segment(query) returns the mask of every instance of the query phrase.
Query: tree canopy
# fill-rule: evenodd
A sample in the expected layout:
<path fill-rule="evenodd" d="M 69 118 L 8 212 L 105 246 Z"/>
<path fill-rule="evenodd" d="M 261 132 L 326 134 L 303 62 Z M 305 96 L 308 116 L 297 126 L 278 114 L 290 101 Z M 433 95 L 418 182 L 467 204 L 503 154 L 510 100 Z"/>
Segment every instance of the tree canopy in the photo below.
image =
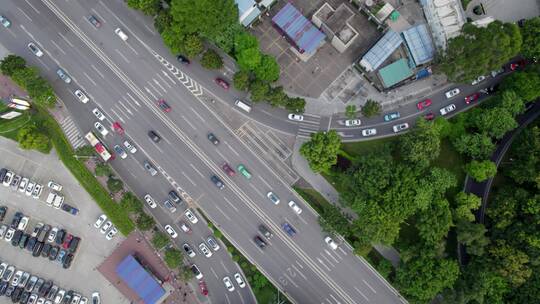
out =
<path fill-rule="evenodd" d="M 538 37 L 540 37 L 540 17 L 534 17 L 536 18 L 529 19 L 525 21 L 523 26 L 521 30 L 523 42 L 522 49 L 521 51 L 524 56 L 530 59 L 535 58 L 540 60 L 540 41 Z"/>
<path fill-rule="evenodd" d="M 494 177 L 497 172 L 496 164 L 491 161 L 487 160 L 483 161 L 478 161 L 474 160 L 465 166 L 466 172 L 474 179 L 479 182 L 486 180 L 489 178 Z"/>
<path fill-rule="evenodd" d="M 335 130 L 333 130 L 326 132 L 318 132 L 311 135 L 311 139 L 303 144 L 300 149 L 300 154 L 305 157 L 308 162 L 311 169 L 315 172 L 324 172 L 329 170 L 337 161 L 337 156 L 341 143 L 341 139 Z"/>

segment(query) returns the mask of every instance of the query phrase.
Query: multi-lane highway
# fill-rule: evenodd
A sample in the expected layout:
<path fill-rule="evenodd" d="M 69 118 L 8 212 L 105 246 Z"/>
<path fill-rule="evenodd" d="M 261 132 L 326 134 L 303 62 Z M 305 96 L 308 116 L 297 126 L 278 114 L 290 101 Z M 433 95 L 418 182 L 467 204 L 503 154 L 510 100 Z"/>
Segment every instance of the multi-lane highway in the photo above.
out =
<path fill-rule="evenodd" d="M 199 91 L 213 91 L 216 98 L 231 98 L 212 83 L 213 75 L 202 74 L 201 70 L 181 66 L 161 43 L 161 39 L 148 25 L 150 21 L 127 9 L 121 1 L 4 1 L 1 10 L 13 23 L 11 29 L 0 31 L 1 41 L 10 51 L 22 55 L 31 63 L 40 67 L 83 131 L 93 130 L 93 125 L 97 120 L 90 110 L 98 106 L 107 117 L 105 126 L 110 130 L 104 141 L 110 146 L 120 143 L 125 139 L 111 131 L 111 121 L 119 121 L 140 151 L 124 160 L 118 158 L 112 163 L 138 195 L 149 192 L 157 199 L 164 200 L 167 191 L 173 187 L 189 196 L 192 205 L 200 207 L 207 215 L 240 250 L 287 295 L 296 303 L 401 303 L 406 301 L 363 260 L 355 256 L 345 243 L 334 251 L 326 245 L 315 213 L 272 171 L 243 144 L 197 96 Z M 235 292 L 228 292 L 222 285 L 214 284 L 208 288 L 217 296 L 211 300 L 216 303 L 241 303 L 253 301 L 249 293 L 240 293 L 237 284 Z M 225 274 L 231 276 L 235 271 L 224 265 L 219 268 L 198 255 L 197 263 L 210 266 L 214 271 L 202 267 L 205 278 L 213 278 L 218 283 Z M 173 215 L 160 206 L 153 211 L 161 225 L 172 224 L 179 233 L 178 220 L 187 220 L 181 214 L 182 208 Z M 229 177 L 220 169 L 224 161 L 235 167 L 242 162 L 254 176 L 249 181 L 241 176 Z M 261 249 L 252 241 L 260 224 L 265 224 L 275 234 L 265 249 Z M 159 177 L 151 177 L 141 165 L 147 158 L 161 171 Z M 37 58 L 25 47 L 31 40 L 36 43 L 45 51 L 45 56 Z M 74 79 L 70 85 L 56 77 L 55 71 L 60 66 Z M 83 105 L 72 93 L 80 87 L 90 96 L 90 101 Z M 165 113 L 156 106 L 156 98 L 165 98 L 172 107 L 171 113 Z M 226 187 L 220 191 L 209 179 L 215 173 L 225 182 Z M 289 223 L 297 230 L 296 236 L 288 236 L 280 226 L 284 223 Z M 299 215 L 295 214 L 286 204 L 294 199 L 304 211 Z M 266 198 L 266 193 L 271 190 L 282 199 L 276 206 Z M 147 137 L 148 130 L 155 130 L 163 139 L 156 144 Z M 222 142 L 216 147 L 205 137 L 211 130 Z M 89 14 L 101 19 L 102 26 L 98 29 L 87 21 Z M 114 30 L 120 26 L 130 38 L 125 42 L 115 35 Z M 195 78 L 202 86 L 192 84 Z M 197 240 L 188 239 L 194 245 Z M 181 233 L 180 239 L 187 239 Z"/>

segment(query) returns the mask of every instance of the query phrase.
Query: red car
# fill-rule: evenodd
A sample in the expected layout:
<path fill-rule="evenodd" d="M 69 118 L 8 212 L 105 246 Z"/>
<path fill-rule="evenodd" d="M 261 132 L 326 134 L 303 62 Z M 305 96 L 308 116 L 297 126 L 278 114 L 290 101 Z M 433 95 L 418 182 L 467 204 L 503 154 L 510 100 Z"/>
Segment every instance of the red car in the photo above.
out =
<path fill-rule="evenodd" d="M 172 108 L 168 105 L 164 99 L 159 99 L 157 102 L 158 106 L 166 113 L 171 112 Z"/>
<path fill-rule="evenodd" d="M 480 96 L 480 94 L 479 93 L 475 93 L 470 95 L 466 97 L 465 96 L 465 100 L 466 104 L 470 104 L 472 102 L 477 101 Z"/>
<path fill-rule="evenodd" d="M 62 244 L 62 248 L 64 249 L 68 249 L 72 239 L 73 239 L 73 235 L 68 233 L 65 238 L 63 243 Z"/>
<path fill-rule="evenodd" d="M 123 135 L 125 132 L 123 128 L 120 124 L 119 122 L 114 122 L 112 125 L 113 128 L 118 134 Z"/>
<path fill-rule="evenodd" d="M 434 113 L 430 112 L 431 113 L 428 113 L 425 115 L 424 116 L 425 119 L 429 121 L 433 120 L 435 116 Z"/>
<path fill-rule="evenodd" d="M 226 162 L 222 164 L 222 168 L 227 174 L 228 175 L 232 177 L 235 176 L 236 172 L 230 167 L 228 163 L 226 163 Z"/>
<path fill-rule="evenodd" d="M 510 69 L 513 71 L 519 68 L 523 68 L 526 64 L 526 61 L 525 60 L 521 60 L 510 64 Z"/>
<path fill-rule="evenodd" d="M 205 281 L 201 280 L 199 282 L 199 287 L 202 295 L 206 296 L 208 295 L 208 291 Z"/>
<path fill-rule="evenodd" d="M 429 107 L 432 103 L 431 99 L 427 99 L 423 101 L 417 103 L 417 106 L 418 110 L 422 110 L 427 107 Z"/>
<path fill-rule="evenodd" d="M 216 78 L 215 80 L 216 84 L 217 84 L 226 90 L 230 89 L 229 88 L 229 83 L 226 81 L 220 78 Z"/>

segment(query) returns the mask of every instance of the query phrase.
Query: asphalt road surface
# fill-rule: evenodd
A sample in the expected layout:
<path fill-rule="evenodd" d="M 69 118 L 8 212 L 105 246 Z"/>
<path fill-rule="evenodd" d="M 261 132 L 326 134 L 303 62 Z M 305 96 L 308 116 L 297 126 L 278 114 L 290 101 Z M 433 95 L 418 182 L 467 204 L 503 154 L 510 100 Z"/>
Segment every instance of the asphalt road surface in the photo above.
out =
<path fill-rule="evenodd" d="M 104 124 L 110 133 L 104 138 L 109 147 L 122 142 L 128 136 L 140 150 L 123 161 L 118 158 L 112 163 L 138 195 L 149 192 L 155 197 L 163 199 L 171 187 L 188 194 L 191 204 L 199 206 L 236 246 L 296 303 L 402 303 L 406 301 L 363 260 L 354 255 L 351 249 L 344 243 L 335 251 L 327 247 L 315 213 L 272 171 L 245 146 L 196 95 L 201 88 L 193 84 L 193 78 L 206 79 L 202 86 L 220 96 L 224 93 L 214 84 L 212 75 L 200 75 L 178 64 L 161 43 L 161 38 L 148 27 L 149 19 L 142 19 L 139 14 L 126 9 L 122 1 L 86 1 L 82 2 L 66 1 L 61 3 L 44 1 L 6 1 L 1 10 L 13 23 L 12 29 L 0 31 L 1 40 L 9 50 L 24 57 L 31 63 L 40 67 L 84 132 L 94 130 L 93 125 L 97 120 L 90 111 L 97 106 L 108 117 Z M 223 266 L 219 274 L 203 268 L 204 278 L 216 278 L 209 289 L 218 296 L 212 299 L 212 303 L 239 303 L 252 300 L 243 293 L 226 291 L 217 284 L 225 272 L 231 277 L 233 271 Z M 227 177 L 220 167 L 224 161 L 235 167 L 242 162 L 254 176 L 248 181 L 241 176 Z M 263 251 L 252 240 L 262 222 L 275 233 Z M 160 206 L 153 211 L 161 224 L 177 224 L 179 220 L 186 220 L 180 211 L 170 214 Z M 153 163 L 167 180 L 149 175 L 141 165 L 146 158 Z M 25 48 L 30 40 L 36 42 L 46 53 L 38 59 Z M 92 99 L 84 105 L 75 98 L 72 92 L 80 86 Z M 66 84 L 54 74 L 59 65 L 73 78 L 72 84 Z M 164 113 L 155 105 L 156 98 L 165 98 L 172 107 L 171 113 Z M 209 176 L 217 174 L 225 183 L 225 189 L 219 191 L 210 181 Z M 127 132 L 122 137 L 110 129 L 113 121 L 119 121 Z M 295 200 L 304 211 L 297 216 L 287 205 L 288 200 Z M 279 205 L 272 204 L 265 196 L 270 189 L 282 199 Z M 281 225 L 286 222 L 290 224 L 298 231 L 292 238 L 282 230 Z M 213 131 L 222 142 L 216 147 L 206 139 L 206 133 Z M 126 43 L 113 33 L 116 27 L 121 27 L 130 37 Z M 91 13 L 101 20 L 102 25 L 98 30 L 86 20 Z M 163 139 L 158 143 L 152 142 L 147 135 L 148 130 L 155 130 Z M 203 257 L 198 264 L 207 265 Z"/>

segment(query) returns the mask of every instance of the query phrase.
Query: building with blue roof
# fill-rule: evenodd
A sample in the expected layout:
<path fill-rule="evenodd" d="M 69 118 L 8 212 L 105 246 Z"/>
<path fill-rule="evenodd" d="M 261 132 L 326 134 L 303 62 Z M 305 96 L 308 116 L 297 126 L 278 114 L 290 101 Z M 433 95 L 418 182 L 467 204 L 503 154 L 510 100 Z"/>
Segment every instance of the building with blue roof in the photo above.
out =
<path fill-rule="evenodd" d="M 243 25 L 247 27 L 248 26 L 260 16 L 261 12 L 261 11 L 257 5 L 257 2 L 253 0 L 235 0 L 236 3 L 239 11 L 239 22 Z"/>
<path fill-rule="evenodd" d="M 407 47 L 416 66 L 424 64 L 433 60 L 435 51 L 431 37 L 427 28 L 426 24 L 420 24 L 410 28 L 402 32 L 402 36 L 406 43 Z"/>
<path fill-rule="evenodd" d="M 380 67 L 384 62 L 403 42 L 401 36 L 393 30 L 389 30 L 368 52 L 364 55 L 360 61 L 360 65 L 368 72 L 374 71 Z"/>
<path fill-rule="evenodd" d="M 326 36 L 306 18 L 302 14 L 299 10 L 294 7 L 291 3 L 287 3 L 271 20 L 279 32 L 286 36 L 290 43 L 301 53 L 313 54 L 322 43 Z"/>
<path fill-rule="evenodd" d="M 120 262 L 116 268 L 116 272 L 121 279 L 135 292 L 145 304 L 155 304 L 165 295 L 165 291 L 154 277 L 145 269 L 142 266 L 132 255 L 128 255 Z"/>

